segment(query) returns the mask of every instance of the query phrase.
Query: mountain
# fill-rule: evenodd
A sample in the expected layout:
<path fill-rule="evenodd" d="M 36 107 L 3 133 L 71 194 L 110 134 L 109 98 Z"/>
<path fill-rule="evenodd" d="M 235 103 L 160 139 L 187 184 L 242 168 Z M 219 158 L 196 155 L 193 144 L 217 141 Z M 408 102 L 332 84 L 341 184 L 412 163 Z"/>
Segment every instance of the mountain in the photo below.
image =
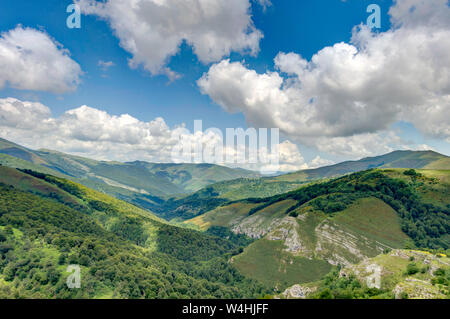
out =
<path fill-rule="evenodd" d="M 296 189 L 311 182 L 335 177 L 372 168 L 407 168 L 450 169 L 450 157 L 431 151 L 397 151 L 380 156 L 367 158 L 356 161 L 349 161 L 329 166 L 270 177 L 262 177 L 257 173 L 241 169 L 231 168 L 210 164 L 164 164 L 139 161 L 126 163 L 99 161 L 48 150 L 34 151 L 0 138 L 0 163 L 11 167 L 24 168 L 66 178 L 154 212 L 167 220 L 187 220 L 230 201 L 250 198 L 269 197 Z"/>
<path fill-rule="evenodd" d="M 0 138 L 0 163 L 13 167 L 30 169 L 69 179 L 119 198 L 147 208 L 151 205 L 161 201 L 161 197 L 184 193 L 190 193 L 215 182 L 243 177 L 259 177 L 257 173 L 241 169 L 236 169 L 210 164 L 159 164 L 136 161 L 127 163 L 99 161 L 49 150 L 31 150 Z"/>
<path fill-rule="evenodd" d="M 314 169 L 304 170 L 281 176 L 275 177 L 275 180 L 288 181 L 311 180 L 336 177 L 351 173 L 374 168 L 399 168 L 422 169 L 450 169 L 450 157 L 438 153 L 433 151 L 395 151 L 381 156 L 363 158 L 356 161 L 347 161 L 333 165 Z"/>
<path fill-rule="evenodd" d="M 450 255 L 450 170 L 373 169 L 305 185 L 293 191 L 265 198 L 250 198 L 224 204 L 185 222 L 183 228 L 168 223 L 149 211 L 63 178 L 30 170 L 0 166 L 0 298 L 252 298 L 273 296 L 281 298 L 303 297 L 312 298 L 396 298 L 449 298 L 450 266 L 446 256 Z M 69 289 L 66 284 L 69 263 L 81 266 L 82 289 Z M 375 266 L 380 267 L 381 285 L 374 288 L 366 283 Z"/>
<path fill-rule="evenodd" d="M 0 298 L 245 298 L 255 298 L 263 295 L 269 291 L 261 284 L 240 274 L 235 267 L 228 263 L 228 259 L 242 250 L 242 243 L 248 243 L 240 236 L 222 233 L 227 238 L 222 238 L 212 233 L 202 233 L 169 225 L 150 212 L 68 180 L 28 170 L 21 171 L 0 165 Z M 69 274 L 66 270 L 69 263 L 81 266 L 81 289 L 69 289 L 66 284 Z"/>
<path fill-rule="evenodd" d="M 372 169 L 321 182 L 306 185 L 294 191 L 266 198 L 254 199 L 246 199 L 222 205 L 185 222 L 192 227 L 203 230 L 213 227 L 224 227 L 237 234 L 244 234 L 255 239 L 243 252 L 232 259 L 233 264 L 244 274 L 278 290 L 282 291 L 292 285 L 316 281 L 326 274 L 335 266 L 348 266 L 362 261 L 366 258 L 374 257 L 388 249 L 397 249 L 407 247 L 416 247 L 422 249 L 450 249 L 450 170 Z"/>
<path fill-rule="evenodd" d="M 322 167 L 314 169 L 309 169 L 272 177 L 264 177 L 256 179 L 252 178 L 242 178 L 210 184 L 207 188 L 212 190 L 220 198 L 224 198 L 230 200 L 237 200 L 252 197 L 267 197 L 293 190 L 309 182 L 323 179 L 327 179 L 336 177 L 351 173 L 374 168 L 400 168 L 445 170 L 450 168 L 450 157 L 431 151 L 395 151 L 381 156 L 364 158 L 357 161 L 348 161 L 329 166 Z M 199 193 L 203 192 L 205 190 L 200 190 Z"/>
<path fill-rule="evenodd" d="M 450 169 L 450 157 L 431 151 L 396 151 L 388 154 L 376 157 L 362 159 L 358 161 L 350 161 L 324 167 L 296 172 L 272 177 L 250 178 L 240 178 L 212 184 L 194 193 L 179 197 L 148 207 L 153 210 L 159 215 L 169 220 L 173 219 L 180 220 L 190 219 L 227 203 L 248 198 L 264 198 L 292 191 L 309 183 L 315 183 L 347 174 L 374 168 L 382 168 L 386 167 L 397 168 L 446 169 Z"/>

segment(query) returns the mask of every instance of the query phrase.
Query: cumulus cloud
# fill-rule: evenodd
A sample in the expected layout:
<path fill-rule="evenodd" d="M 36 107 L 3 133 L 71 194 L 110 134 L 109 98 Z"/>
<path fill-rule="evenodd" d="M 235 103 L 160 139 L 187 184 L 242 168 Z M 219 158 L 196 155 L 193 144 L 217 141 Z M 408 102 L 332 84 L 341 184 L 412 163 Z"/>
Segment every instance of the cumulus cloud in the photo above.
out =
<path fill-rule="evenodd" d="M 289 171 L 307 168 L 304 160 L 296 145 L 286 140 L 274 146 L 269 141 L 265 147 L 256 147 L 257 156 L 268 156 L 265 161 L 252 161 L 248 155 L 250 148 L 245 149 L 228 147 L 220 131 L 212 129 L 191 132 L 182 125 L 172 128 L 168 126 L 162 118 L 156 118 L 149 122 L 143 122 L 127 114 L 115 115 L 85 105 L 74 109 L 70 109 L 58 117 L 53 117 L 49 108 L 41 103 L 24 101 L 13 98 L 0 99 L 0 136 L 31 148 L 45 148 L 103 160 L 113 160 L 124 161 L 145 160 L 151 162 L 195 162 L 197 153 L 196 146 L 202 145 L 200 162 L 207 162 L 268 172 L 277 171 Z M 232 163 L 226 161 L 224 157 L 216 161 L 208 161 L 206 149 L 217 144 L 221 143 L 224 148 L 224 156 L 228 153 L 234 158 L 238 159 L 239 152 L 244 151 L 245 156 L 244 160 L 237 160 Z M 187 148 L 191 152 L 189 158 L 180 158 L 174 157 L 174 147 Z"/>
<path fill-rule="evenodd" d="M 308 168 L 311 169 L 317 168 L 319 167 L 328 166 L 334 164 L 334 162 L 330 160 L 324 159 L 322 158 L 318 155 L 309 163 Z"/>
<path fill-rule="evenodd" d="M 56 93 L 62 93 L 74 91 L 80 82 L 80 77 L 82 73 L 80 66 L 70 58 L 69 51 L 65 49 L 58 43 L 52 39 L 44 32 L 29 28 L 24 28 L 19 25 L 14 29 L 0 34 L 0 90 L 7 85 L 13 88 L 25 90 L 46 91 Z"/>
<path fill-rule="evenodd" d="M 98 65 L 102 71 L 106 71 L 111 67 L 115 65 L 114 62 L 110 61 L 107 61 L 99 60 Z"/>
<path fill-rule="evenodd" d="M 211 63 L 229 55 L 232 51 L 255 54 L 259 51 L 259 44 L 262 34 L 253 24 L 250 11 L 251 7 L 249 0 L 110 0 L 103 2 L 92 0 L 76 0 L 85 14 L 92 14 L 107 20 L 117 36 L 120 40 L 120 45 L 133 55 L 128 64 L 133 68 L 141 65 L 152 74 L 165 74 L 173 79 L 179 76 L 166 66 L 170 58 L 178 53 L 180 45 L 184 41 L 193 48 L 194 52 L 202 63 Z M 262 2 L 267 6 L 267 1 Z"/>
<path fill-rule="evenodd" d="M 315 139 L 315 145 L 320 151 L 348 158 L 360 158 L 370 156 L 376 154 L 383 154 L 391 152 L 397 149 L 408 149 L 415 146 L 408 146 L 406 142 L 405 142 L 392 131 L 387 132 L 373 133 L 367 133 L 344 137 L 320 137 Z"/>
<path fill-rule="evenodd" d="M 309 61 L 296 53 L 280 53 L 274 58 L 275 71 L 268 71 L 262 74 L 251 69 L 242 63 L 225 60 L 211 66 L 198 82 L 201 91 L 229 112 L 242 112 L 251 126 L 278 127 L 285 136 L 332 154 L 360 156 L 389 151 L 394 139 L 388 128 L 398 120 L 410 122 L 425 135 L 450 140 L 450 54 L 450 8 L 445 0 L 398 0 L 390 10 L 393 28 L 387 32 L 375 33 L 363 25 L 354 27 L 351 43 L 338 43 L 317 52 Z"/>

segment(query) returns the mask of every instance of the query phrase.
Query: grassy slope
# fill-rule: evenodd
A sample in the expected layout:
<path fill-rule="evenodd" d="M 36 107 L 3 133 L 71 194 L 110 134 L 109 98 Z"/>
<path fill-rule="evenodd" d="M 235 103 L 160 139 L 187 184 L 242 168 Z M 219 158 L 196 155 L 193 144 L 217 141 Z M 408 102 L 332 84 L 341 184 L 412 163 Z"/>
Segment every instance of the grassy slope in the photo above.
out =
<path fill-rule="evenodd" d="M 193 224 L 203 230 L 207 230 L 210 226 L 218 226 L 231 228 L 237 232 L 244 233 L 251 237 L 257 237 L 261 234 L 266 233 L 273 223 L 285 216 L 284 212 L 296 202 L 291 200 L 287 200 L 285 201 L 281 201 L 265 208 L 250 216 L 249 211 L 254 208 L 259 206 L 256 204 L 243 202 L 235 203 L 219 208 L 184 222 L 186 225 Z M 237 227 L 238 229 L 233 229 Z"/>
<path fill-rule="evenodd" d="M 298 242 L 303 249 L 296 252 L 289 251 L 286 240 L 293 240 L 294 236 L 288 236 L 280 240 L 274 240 L 282 237 L 289 229 L 289 224 L 282 224 L 276 226 L 261 239 L 253 243 L 245 249 L 244 253 L 234 258 L 236 267 L 244 274 L 271 286 L 284 289 L 291 285 L 318 280 L 332 268 L 328 262 L 340 261 L 359 262 L 364 257 L 374 257 L 380 253 L 386 248 L 401 248 L 409 237 L 401 231 L 399 218 L 393 209 L 376 198 L 362 198 L 345 210 L 332 217 L 328 217 L 318 211 L 305 213 L 297 218 L 298 227 L 294 230 L 299 238 Z M 278 203 L 265 208 L 261 213 L 270 211 L 280 219 L 280 213 L 284 215 L 284 209 L 275 209 Z M 323 229 L 329 229 L 333 231 L 325 233 Z M 264 227 L 271 223 L 267 220 Z"/>
<path fill-rule="evenodd" d="M 346 209 L 332 218 L 333 221 L 346 228 L 353 233 L 359 234 L 394 248 L 399 248 L 404 246 L 405 241 L 409 237 L 401 230 L 400 219 L 395 211 L 388 205 L 379 199 L 371 197 L 372 198 L 362 198 Z"/>
<path fill-rule="evenodd" d="M 257 177 L 258 175 L 250 171 L 239 169 L 233 169 L 221 166 L 208 164 L 157 164 L 137 161 L 128 163 L 110 162 L 100 162 L 80 157 L 47 150 L 43 151 L 37 151 L 37 153 L 55 166 L 65 169 L 71 169 L 70 173 L 75 176 L 86 177 L 86 170 L 95 176 L 106 178 L 114 182 L 133 188 L 146 191 L 151 194 L 159 196 L 190 192 L 195 191 L 209 184 L 224 180 L 234 179 L 245 176 L 250 176 Z"/>
<path fill-rule="evenodd" d="M 210 184 L 216 183 L 218 182 L 232 180 L 244 177 L 250 177 L 255 178 L 259 177 L 259 174 L 255 172 L 242 169 L 234 169 L 223 166 L 208 164 L 157 164 L 143 163 L 145 167 L 159 176 L 167 178 L 176 185 L 181 186 L 184 192 L 194 192 Z"/>
<path fill-rule="evenodd" d="M 29 169 L 42 172 L 43 173 L 65 178 L 66 178 L 70 177 L 66 175 L 59 172 L 38 164 L 33 163 L 26 160 L 9 155 L 8 154 L 0 153 L 0 164 L 4 166 L 13 167 L 11 168 Z"/>
<path fill-rule="evenodd" d="M 242 219 L 248 216 L 249 210 L 257 206 L 256 204 L 244 203 L 236 203 L 223 207 L 215 208 L 217 209 L 201 215 L 185 222 L 185 224 L 192 224 L 196 226 L 202 230 L 206 230 L 212 226 L 230 227 L 231 225 L 235 224 Z"/>
<path fill-rule="evenodd" d="M 305 170 L 277 177 L 274 179 L 281 180 L 311 180 L 323 178 L 330 178 L 359 171 L 375 168 L 408 168 L 419 169 L 423 168 L 444 169 L 450 169 L 450 157 L 431 151 L 395 151 L 387 154 L 375 157 L 364 158 L 358 161 L 348 161 L 325 167 L 309 170 Z"/>
<path fill-rule="evenodd" d="M 283 243 L 279 241 L 272 241 L 265 239 L 260 239 L 245 249 L 243 253 L 233 258 L 233 264 L 238 268 L 240 272 L 249 277 L 260 281 L 268 286 L 278 289 L 283 289 L 294 284 L 307 282 L 317 280 L 330 271 L 331 267 L 328 263 L 322 260 L 311 260 L 305 257 L 295 256 L 284 251 Z"/>
<path fill-rule="evenodd" d="M 10 185 L 18 189 L 33 193 L 41 195 L 39 196 L 49 197 L 51 196 L 60 198 L 60 200 L 66 203 L 77 204 L 81 204 L 82 202 L 80 199 L 60 189 L 56 186 L 52 184 L 29 175 L 15 169 L 7 168 L 9 167 L 0 166 L 0 182 L 6 185 Z"/>

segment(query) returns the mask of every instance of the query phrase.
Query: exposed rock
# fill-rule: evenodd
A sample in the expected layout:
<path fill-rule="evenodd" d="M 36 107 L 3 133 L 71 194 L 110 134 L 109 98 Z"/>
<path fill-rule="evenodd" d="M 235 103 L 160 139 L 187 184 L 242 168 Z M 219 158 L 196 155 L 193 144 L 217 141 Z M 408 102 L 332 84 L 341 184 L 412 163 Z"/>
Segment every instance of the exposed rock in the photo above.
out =
<path fill-rule="evenodd" d="M 297 254 L 304 250 L 304 248 L 301 242 L 298 232 L 298 225 L 296 219 L 292 217 L 286 217 L 280 221 L 276 229 L 277 230 L 272 231 L 267 238 L 270 240 L 283 240 L 286 247 L 285 251 L 295 254 Z"/>

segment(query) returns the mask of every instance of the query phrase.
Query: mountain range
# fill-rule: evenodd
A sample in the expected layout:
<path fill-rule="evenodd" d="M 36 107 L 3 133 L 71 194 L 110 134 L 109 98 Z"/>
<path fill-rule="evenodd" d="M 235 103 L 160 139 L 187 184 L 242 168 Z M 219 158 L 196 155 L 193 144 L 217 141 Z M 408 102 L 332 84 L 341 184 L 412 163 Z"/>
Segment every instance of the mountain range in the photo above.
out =
<path fill-rule="evenodd" d="M 140 161 L 125 163 L 109 161 L 99 161 L 49 150 L 32 150 L 0 138 L 0 163 L 11 167 L 32 169 L 36 171 L 47 173 L 75 181 L 92 188 L 131 202 L 141 203 L 144 207 L 148 203 L 154 203 L 167 196 L 192 192 L 212 183 L 244 177 L 259 177 L 259 173 L 237 168 L 232 168 L 211 164 L 169 164 L 151 163 Z"/>
<path fill-rule="evenodd" d="M 161 164 L 142 162 L 125 163 L 98 161 L 48 150 L 32 150 L 5 140 L 0 141 L 0 297 L 47 298 L 367 298 L 448 298 L 450 294 L 450 166 L 449 157 L 432 151 L 397 151 L 384 155 L 271 177 L 262 177 L 254 172 L 208 164 Z M 71 290 L 65 284 L 68 275 L 65 271 L 68 264 L 80 264 L 83 277 L 83 289 Z M 375 271 L 380 281 L 371 284 Z"/>

